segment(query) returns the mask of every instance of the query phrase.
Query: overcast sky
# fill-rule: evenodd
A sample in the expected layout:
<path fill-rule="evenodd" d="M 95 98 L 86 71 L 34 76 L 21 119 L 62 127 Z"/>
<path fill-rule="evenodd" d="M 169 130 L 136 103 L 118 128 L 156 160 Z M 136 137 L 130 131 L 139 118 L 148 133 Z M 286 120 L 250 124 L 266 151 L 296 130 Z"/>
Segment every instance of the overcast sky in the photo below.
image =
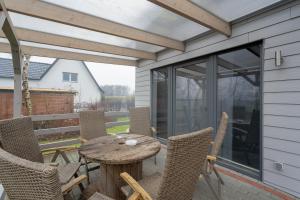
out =
<path fill-rule="evenodd" d="M 135 87 L 135 67 L 106 64 L 94 63 L 86 62 L 87 65 L 99 84 L 102 85 L 112 84 L 117 85 L 115 84 L 129 86 L 133 91 Z"/>
<path fill-rule="evenodd" d="M 135 67 L 106 64 L 96 63 L 86 62 L 86 63 L 88 67 L 100 86 L 105 85 L 125 85 L 130 87 L 132 91 L 134 90 L 135 86 Z M 55 59 L 51 58 L 37 57 L 33 56 L 30 60 L 34 62 L 52 63 Z M 11 54 L 1 53 L 0 52 L 0 57 L 5 58 L 11 58 Z"/>

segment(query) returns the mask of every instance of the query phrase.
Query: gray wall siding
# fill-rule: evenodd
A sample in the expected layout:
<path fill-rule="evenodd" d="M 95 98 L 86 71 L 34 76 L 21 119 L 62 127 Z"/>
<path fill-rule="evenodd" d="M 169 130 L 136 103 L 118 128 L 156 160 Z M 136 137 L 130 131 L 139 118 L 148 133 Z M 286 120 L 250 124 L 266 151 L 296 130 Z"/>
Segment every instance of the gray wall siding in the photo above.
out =
<path fill-rule="evenodd" d="M 300 157 L 300 30 L 295 30 L 265 39 L 264 44 L 265 53 L 264 60 L 264 121 L 264 126 L 263 130 L 264 137 L 263 144 L 264 150 L 263 161 L 263 176 L 266 183 L 279 188 L 300 197 L 300 167 L 299 163 Z M 276 50 L 281 50 L 283 57 L 283 65 L 276 68 L 274 57 Z M 295 21 L 299 19 L 300 5 L 291 8 L 291 21 Z M 281 171 L 274 169 L 274 162 L 280 162 L 284 163 L 284 169 Z M 299 25 L 297 28 L 300 29 Z"/>
<path fill-rule="evenodd" d="M 150 95 L 151 91 L 150 82 L 150 70 L 159 67 L 216 52 L 238 46 L 260 40 L 263 40 L 264 53 L 263 84 L 263 181 L 267 184 L 271 185 L 296 196 L 300 197 L 300 1 L 298 0 L 234 24 L 232 37 L 228 38 L 217 33 L 212 33 L 195 40 L 187 42 L 186 51 L 184 52 L 169 50 L 159 53 L 157 61 L 142 61 L 136 71 L 136 106 L 150 106 Z M 274 55 L 276 50 L 281 50 L 284 61 L 282 66 L 278 67 L 275 66 Z M 279 171 L 274 168 L 274 162 L 284 162 L 284 167 L 283 171 Z"/>

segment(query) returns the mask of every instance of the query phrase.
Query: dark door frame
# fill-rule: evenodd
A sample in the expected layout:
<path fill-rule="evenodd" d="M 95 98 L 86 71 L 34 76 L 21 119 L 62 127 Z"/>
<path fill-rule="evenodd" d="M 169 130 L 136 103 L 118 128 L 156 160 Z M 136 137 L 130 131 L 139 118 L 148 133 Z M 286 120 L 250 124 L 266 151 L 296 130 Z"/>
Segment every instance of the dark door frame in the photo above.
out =
<path fill-rule="evenodd" d="M 174 135 L 175 131 L 175 126 L 173 125 L 175 118 L 175 95 L 176 87 L 175 82 L 176 76 L 175 72 L 176 68 L 185 66 L 190 65 L 196 62 L 207 61 L 207 72 L 208 88 L 207 103 L 208 101 L 207 109 L 209 121 L 209 126 L 214 127 L 214 131 L 213 135 L 214 137 L 218 126 L 217 121 L 218 116 L 217 109 L 217 55 L 220 54 L 237 50 L 250 48 L 251 46 L 258 45 L 260 48 L 260 80 L 260 111 L 260 152 L 259 151 L 260 159 L 260 163 L 259 170 L 255 169 L 249 167 L 235 162 L 221 157 L 220 156 L 218 160 L 218 164 L 241 173 L 262 181 L 262 152 L 263 148 L 262 144 L 263 126 L 262 122 L 263 112 L 263 74 L 263 53 L 262 42 L 260 41 L 258 42 L 252 43 L 229 49 L 212 54 L 185 61 L 184 61 L 166 66 L 160 67 L 159 68 L 168 68 L 168 73 L 169 77 L 168 82 L 168 116 L 173 116 L 168 118 L 168 136 Z M 151 90 L 151 107 L 153 108 L 153 71 L 158 68 L 154 68 L 156 69 L 151 69 L 151 76 L 150 80 Z M 167 140 L 163 138 L 159 138 L 162 143 L 166 143 Z M 151 108 L 151 116 L 153 116 L 153 110 Z"/>

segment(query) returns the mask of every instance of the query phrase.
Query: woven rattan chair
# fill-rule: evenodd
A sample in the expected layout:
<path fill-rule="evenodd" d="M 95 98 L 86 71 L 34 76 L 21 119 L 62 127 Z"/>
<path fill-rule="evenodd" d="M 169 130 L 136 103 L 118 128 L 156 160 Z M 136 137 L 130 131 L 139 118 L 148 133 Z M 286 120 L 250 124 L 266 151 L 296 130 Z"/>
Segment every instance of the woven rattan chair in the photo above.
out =
<path fill-rule="evenodd" d="M 129 133 L 136 134 L 144 135 L 154 137 L 156 137 L 156 132 L 155 128 L 151 127 L 150 122 L 150 111 L 149 107 L 136 107 L 138 108 L 133 108 L 129 109 L 129 113 L 130 123 Z"/>
<path fill-rule="evenodd" d="M 34 162 L 42 163 L 44 162 L 43 158 L 38 142 L 37 138 L 33 131 L 33 125 L 32 121 L 30 117 L 23 117 L 19 118 L 4 120 L 0 120 L 0 147 L 6 151 L 14 155 L 27 160 Z M 61 184 L 65 184 L 69 183 L 72 178 L 77 176 L 77 172 L 80 166 L 80 163 L 68 163 L 64 165 L 57 165 L 59 175 L 59 179 Z"/>
<path fill-rule="evenodd" d="M 150 111 L 149 107 L 136 107 L 138 108 L 133 108 L 129 109 L 130 126 L 129 131 L 130 134 L 135 134 L 144 135 L 157 138 L 156 129 L 153 127 L 151 127 L 150 122 Z M 154 157 L 154 161 L 156 165 L 157 162 L 157 159 L 155 155 Z"/>
<path fill-rule="evenodd" d="M 67 200 L 71 198 L 68 195 L 69 191 L 84 179 L 87 177 L 83 175 L 72 180 L 72 182 L 62 186 L 59 181 L 58 171 L 56 167 L 46 164 L 36 162 L 32 162 L 21 158 L 11 154 L 7 152 L 0 148 L 0 180 L 3 185 L 7 195 L 10 200 L 63 200 L 65 196 Z M 137 189 L 139 184 L 133 184 L 136 182 L 126 173 L 122 173 L 121 177 L 122 176 L 126 182 L 133 186 L 133 190 L 142 191 L 143 198 L 144 194 L 142 189 Z M 99 193 L 95 193 L 89 200 L 114 200 Z M 133 195 L 132 200 L 149 200 L 141 198 L 137 199 Z"/>
<path fill-rule="evenodd" d="M 82 144 L 83 144 L 89 140 L 99 137 L 107 135 L 106 131 L 104 111 L 96 111 L 92 110 L 90 111 L 82 111 L 79 113 L 80 125 L 80 140 Z M 89 172 L 100 168 L 99 164 L 96 164 L 97 165 L 90 168 L 89 164 L 91 164 L 96 165 L 90 161 L 84 158 L 84 163 L 88 177 L 88 183 L 89 181 Z M 79 154 L 79 162 L 80 160 L 81 162 L 82 158 Z"/>
<path fill-rule="evenodd" d="M 151 196 L 141 187 L 139 183 L 134 180 L 128 173 L 124 172 L 119 175 L 123 178 L 123 179 L 130 187 L 134 192 L 126 199 L 131 200 L 152 200 Z M 112 199 L 107 197 L 99 193 L 95 193 L 89 200 L 114 200 Z"/>
<path fill-rule="evenodd" d="M 78 185 L 82 180 L 86 179 L 86 175 L 82 175 L 72 180 L 72 182 L 62 186 L 59 180 L 58 170 L 57 167 L 46 164 L 35 162 L 30 161 L 16 156 L 12 154 L 7 152 L 0 148 L 0 180 L 4 188 L 7 195 L 10 200 L 63 200 L 63 196 L 68 194 L 74 186 Z"/>
<path fill-rule="evenodd" d="M 228 123 L 228 117 L 227 113 L 223 112 L 221 118 L 218 130 L 215 138 L 213 142 L 211 142 L 211 150 L 208 156 L 207 157 L 202 175 L 210 188 L 216 199 L 221 199 L 221 186 L 225 184 L 222 178 L 218 172 L 215 166 L 216 160 L 217 160 L 217 156 L 223 143 L 224 138 L 225 136 Z M 217 178 L 218 183 L 218 187 L 217 190 L 213 187 L 212 182 L 211 184 L 210 175 L 214 172 Z"/>
<path fill-rule="evenodd" d="M 196 184 L 202 168 L 205 162 L 209 147 L 210 137 L 211 139 L 212 128 L 208 128 L 200 131 L 182 135 L 171 137 L 168 139 L 166 165 L 162 176 L 157 173 L 138 182 L 144 190 L 148 192 L 151 197 L 150 199 L 161 200 L 183 200 L 192 199 Z M 127 196 L 130 194 L 130 186 L 121 187 L 122 192 Z"/>
<path fill-rule="evenodd" d="M 106 133 L 105 120 L 104 111 L 82 111 L 79 113 L 80 119 L 80 139 L 82 143 L 86 142 L 86 141 L 99 137 L 104 136 L 108 133 Z"/>

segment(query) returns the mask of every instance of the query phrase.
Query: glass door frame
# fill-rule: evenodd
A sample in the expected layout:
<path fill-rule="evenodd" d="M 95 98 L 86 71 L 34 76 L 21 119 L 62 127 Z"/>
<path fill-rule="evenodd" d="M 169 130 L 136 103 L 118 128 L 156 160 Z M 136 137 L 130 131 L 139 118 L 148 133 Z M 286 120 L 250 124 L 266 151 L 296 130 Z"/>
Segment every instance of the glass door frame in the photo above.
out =
<path fill-rule="evenodd" d="M 217 92 L 218 88 L 217 72 L 218 68 L 217 61 L 217 55 L 224 53 L 242 49 L 255 45 L 260 45 L 260 79 L 261 83 L 260 88 L 260 130 L 260 153 L 259 151 L 260 159 L 260 163 L 259 170 L 257 170 L 230 160 L 220 157 L 218 157 L 217 163 L 220 165 L 236 171 L 254 178 L 258 180 L 262 180 L 262 173 L 263 137 L 263 62 L 263 43 L 260 41 L 256 42 L 229 49 L 214 53 L 214 54 L 203 56 L 196 58 L 165 66 L 159 68 L 168 68 L 169 77 L 168 82 L 168 113 L 170 117 L 168 119 L 168 136 L 175 136 L 175 129 L 176 127 L 172 124 L 175 122 L 176 106 L 176 74 L 175 70 L 180 67 L 188 66 L 194 63 L 207 62 L 207 78 L 208 84 L 207 91 L 208 93 L 207 98 L 208 106 L 207 104 L 208 120 L 209 126 L 214 127 L 213 136 L 214 138 L 218 127 L 218 123 L 217 120 L 218 116 L 217 109 L 218 96 Z M 155 68 L 150 71 L 151 76 L 150 79 L 151 94 L 150 98 L 151 104 L 151 116 L 153 116 L 153 76 L 153 71 L 158 68 Z M 167 139 L 162 138 L 158 138 L 164 145 L 167 141 Z"/>
<path fill-rule="evenodd" d="M 260 148 L 259 153 L 260 158 L 259 159 L 260 161 L 258 170 L 239 163 L 233 161 L 219 156 L 218 157 L 217 163 L 221 166 L 231 169 L 258 180 L 262 180 L 263 160 L 263 74 L 264 70 L 263 66 L 264 62 L 263 56 L 264 58 L 263 49 L 263 43 L 260 41 L 252 43 L 233 48 L 217 52 L 213 55 L 214 64 L 210 67 L 214 68 L 215 72 L 214 76 L 216 85 L 214 91 L 214 97 L 216 101 L 213 106 L 215 106 L 215 119 L 213 119 L 213 122 L 214 126 L 212 127 L 218 127 L 217 116 L 218 115 L 217 110 L 218 92 L 217 83 L 217 72 L 218 68 L 217 59 L 217 55 L 238 50 L 244 49 L 248 47 L 254 46 L 256 45 L 260 47 L 260 92 L 259 90 L 260 98 L 260 105 L 259 103 L 260 111 L 260 125 L 259 130 L 260 128 L 259 144 Z"/>
<path fill-rule="evenodd" d="M 200 58 L 194 59 L 190 61 L 173 65 L 172 67 L 171 65 L 172 73 L 172 82 L 173 80 L 172 89 L 172 112 L 172 122 L 175 122 L 176 120 L 176 69 L 192 65 L 197 63 L 206 62 L 207 62 L 207 86 L 208 84 L 207 91 L 207 102 L 211 102 L 212 95 L 211 93 L 212 91 L 210 87 L 212 80 L 210 80 L 211 78 L 211 73 L 213 73 L 212 69 L 210 66 L 212 63 L 211 56 L 206 56 Z M 210 110 L 209 106 L 210 107 L 209 103 L 208 103 L 207 107 L 208 117 L 209 118 L 208 121 L 209 122 L 208 126 L 212 126 L 212 124 L 210 124 L 211 120 L 210 120 L 212 116 L 210 116 L 211 114 Z M 174 136 L 176 131 L 176 127 L 173 125 L 171 130 L 172 135 Z"/>

